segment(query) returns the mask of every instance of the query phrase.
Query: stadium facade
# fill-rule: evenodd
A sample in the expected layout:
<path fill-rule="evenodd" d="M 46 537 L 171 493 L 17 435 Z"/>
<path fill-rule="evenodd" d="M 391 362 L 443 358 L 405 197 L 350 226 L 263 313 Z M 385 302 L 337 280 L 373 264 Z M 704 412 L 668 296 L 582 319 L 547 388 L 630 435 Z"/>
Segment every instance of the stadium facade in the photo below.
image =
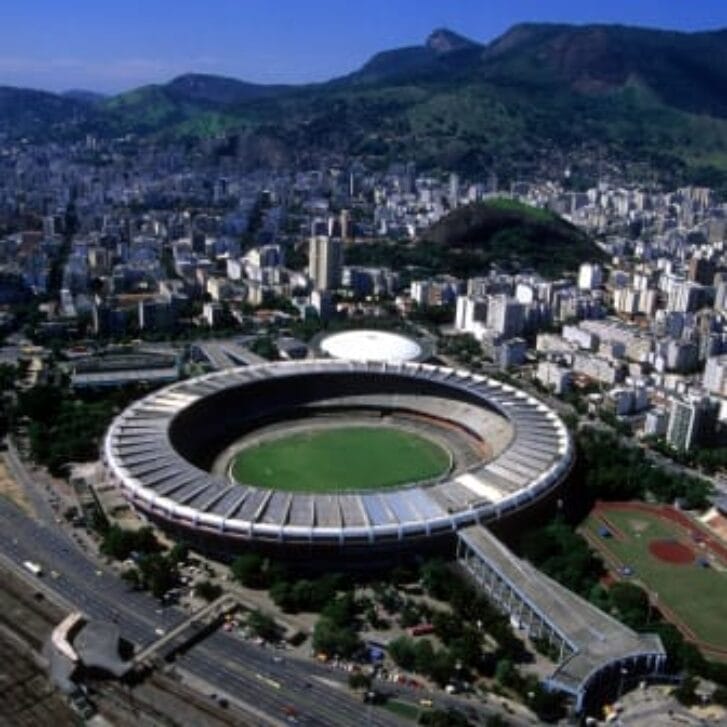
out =
<path fill-rule="evenodd" d="M 453 535 L 463 526 L 498 521 L 548 496 L 562 483 L 575 457 L 570 436 L 557 415 L 542 402 L 504 383 L 468 372 L 420 363 L 402 363 L 309 360 L 265 364 L 212 373 L 168 386 L 132 404 L 113 421 L 103 443 L 103 460 L 109 477 L 141 514 L 205 549 L 227 556 L 248 547 L 291 554 L 329 551 L 367 554 L 412 548 L 420 549 Z M 387 423 L 439 432 L 446 446 L 457 453 L 455 466 L 439 479 L 389 489 L 323 493 L 292 492 L 233 482 L 225 472 L 214 474 L 214 459 L 234 442 L 261 429 L 316 417 L 338 417 L 342 423 L 349 417 L 386 418 Z"/>

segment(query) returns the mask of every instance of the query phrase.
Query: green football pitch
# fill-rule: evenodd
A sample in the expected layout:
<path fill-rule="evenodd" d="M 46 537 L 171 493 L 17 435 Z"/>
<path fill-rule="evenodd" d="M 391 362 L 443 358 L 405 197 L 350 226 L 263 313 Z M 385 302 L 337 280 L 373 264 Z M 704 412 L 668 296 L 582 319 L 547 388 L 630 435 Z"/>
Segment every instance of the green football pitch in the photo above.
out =
<path fill-rule="evenodd" d="M 424 437 L 397 429 L 380 426 L 350 426 L 341 428 L 316 430 L 293 434 L 258 444 L 242 451 L 233 458 L 230 471 L 234 479 L 242 483 L 289 491 L 328 492 L 390 488 L 404 483 L 429 479 L 446 472 L 450 463 L 450 456 L 443 448 Z"/>

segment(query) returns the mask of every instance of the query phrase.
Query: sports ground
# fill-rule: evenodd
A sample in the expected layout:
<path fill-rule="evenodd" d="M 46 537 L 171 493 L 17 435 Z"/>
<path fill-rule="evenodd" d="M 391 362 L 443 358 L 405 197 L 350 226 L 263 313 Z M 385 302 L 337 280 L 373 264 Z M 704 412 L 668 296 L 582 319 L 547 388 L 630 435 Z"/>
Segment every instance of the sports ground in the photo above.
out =
<path fill-rule="evenodd" d="M 352 426 L 299 432 L 261 443 L 245 449 L 232 459 L 230 471 L 235 481 L 273 489 L 312 492 L 333 492 L 384 488 L 431 479 L 447 472 L 450 466 L 450 455 L 445 449 L 426 438 L 410 432 L 388 427 Z"/>
<path fill-rule="evenodd" d="M 636 582 L 649 592 L 652 604 L 690 640 L 711 656 L 727 659 L 727 622 L 724 617 L 724 609 L 727 602 L 727 547 L 695 521 L 682 512 L 667 506 L 657 506 L 640 503 L 598 503 L 584 524 L 582 532 L 594 549 L 598 551 L 615 577 Z"/>

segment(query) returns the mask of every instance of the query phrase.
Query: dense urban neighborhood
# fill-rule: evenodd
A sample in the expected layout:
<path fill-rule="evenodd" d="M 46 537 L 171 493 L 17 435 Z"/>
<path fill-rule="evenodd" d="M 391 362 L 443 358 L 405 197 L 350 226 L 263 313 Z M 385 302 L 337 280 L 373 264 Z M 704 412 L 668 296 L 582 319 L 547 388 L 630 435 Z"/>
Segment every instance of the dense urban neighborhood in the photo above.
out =
<path fill-rule="evenodd" d="M 581 147 L 542 155 L 549 163 L 503 171 L 502 161 L 447 165 L 405 153 L 309 148 L 297 158 L 260 159 L 227 127 L 195 138 L 82 126 L 83 133 L 23 136 L 0 130 L 0 574 L 0 654 L 5 654 L 0 712 L 13 724 L 162 724 L 457 725 L 600 724 L 720 724 L 727 718 L 727 627 L 723 619 L 727 554 L 727 207 L 722 188 L 671 176 Z M 474 53 L 457 34 L 437 30 L 426 52 Z"/>

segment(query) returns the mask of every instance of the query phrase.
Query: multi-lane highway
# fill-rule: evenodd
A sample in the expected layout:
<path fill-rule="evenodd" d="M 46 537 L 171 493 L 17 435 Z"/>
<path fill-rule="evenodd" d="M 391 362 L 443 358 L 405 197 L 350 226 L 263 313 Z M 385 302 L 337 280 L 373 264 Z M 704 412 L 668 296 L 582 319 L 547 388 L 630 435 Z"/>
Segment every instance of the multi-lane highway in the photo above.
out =
<path fill-rule="evenodd" d="M 0 499 L 0 552 L 16 563 L 30 560 L 40 562 L 45 570 L 43 585 L 92 618 L 117 621 L 123 637 L 143 647 L 158 638 L 157 629 L 168 630 L 186 617 L 176 608 L 161 609 L 158 602 L 145 593 L 131 591 L 110 571 L 98 566 L 74 544 L 70 537 L 58 528 L 32 520 L 9 502 Z M 180 658 L 180 667 L 199 679 L 214 685 L 217 692 L 224 692 L 276 720 L 290 716 L 292 706 L 300 722 L 319 725 L 360 725 L 366 716 L 364 705 L 343 690 L 324 684 L 314 677 L 321 669 L 312 663 L 305 669 L 289 658 L 282 661 L 274 660 L 271 653 L 223 633 L 218 632 Z M 366 720 L 373 725 L 392 725 L 400 723 L 394 717 L 376 710 Z M 58 574 L 57 579 L 50 576 L 52 570 Z"/>
<path fill-rule="evenodd" d="M 16 450 L 12 449 L 6 455 L 6 461 L 31 498 L 37 519 L 31 518 L 10 502 L 0 498 L 0 555 L 17 566 L 27 560 L 40 562 L 46 573 L 39 585 L 69 607 L 81 610 L 92 618 L 116 621 L 124 637 L 139 647 L 147 646 L 189 617 L 176 607 L 161 608 L 159 602 L 146 593 L 131 590 L 114 572 L 99 563 L 74 540 L 70 533 L 57 523 L 57 515 L 48 505 L 41 487 L 25 467 Z M 217 632 L 176 660 L 181 670 L 213 686 L 210 692 L 226 694 L 247 705 L 251 714 L 265 714 L 275 723 L 295 712 L 298 722 L 319 725 L 394 725 L 402 722 L 389 713 L 366 707 L 347 690 L 345 674 L 315 662 L 286 654 L 284 658 L 227 634 Z M 435 698 L 437 706 L 461 708 L 463 701 L 443 694 Z M 482 703 L 466 707 L 484 717 L 498 710 Z M 526 716 L 508 714 L 511 724 L 529 724 Z M 398 686 L 396 690 L 416 699 L 417 690 Z"/>

